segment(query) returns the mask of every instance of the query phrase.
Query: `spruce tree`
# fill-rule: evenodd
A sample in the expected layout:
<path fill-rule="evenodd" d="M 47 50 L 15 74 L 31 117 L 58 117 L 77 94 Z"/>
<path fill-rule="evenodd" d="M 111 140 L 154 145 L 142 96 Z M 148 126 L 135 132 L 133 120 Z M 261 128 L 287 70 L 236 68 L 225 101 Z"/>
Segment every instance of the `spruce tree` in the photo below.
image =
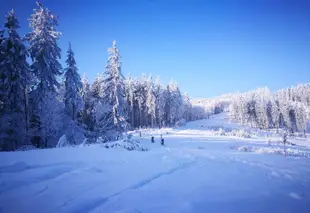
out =
<path fill-rule="evenodd" d="M 156 113 L 155 115 L 156 109 L 156 98 L 154 92 L 154 87 L 152 79 L 152 77 L 150 76 L 147 83 L 148 83 L 147 90 L 146 103 L 147 111 L 149 119 L 149 124 L 152 128 L 154 125 L 154 124 L 156 117 Z"/>
<path fill-rule="evenodd" d="M 116 131 L 119 134 L 124 131 L 128 128 L 127 115 L 127 106 L 125 94 L 125 88 L 124 77 L 121 72 L 121 67 L 120 56 L 119 51 L 116 46 L 116 41 L 113 41 L 112 47 L 107 50 L 109 55 L 105 73 L 104 74 L 104 83 L 103 100 L 110 104 L 112 108 L 112 112 L 111 114 Z"/>
<path fill-rule="evenodd" d="M 67 67 L 65 70 L 65 97 L 64 97 L 66 109 L 66 113 L 71 117 L 73 121 L 75 121 L 77 117 L 77 115 L 79 115 L 82 108 L 82 96 L 81 98 L 82 84 L 81 79 L 76 66 L 76 62 L 74 56 L 74 52 L 72 51 L 71 44 L 69 44 L 69 48 L 67 52 L 67 59 L 66 61 Z"/>
<path fill-rule="evenodd" d="M 7 38 L 1 38 L 1 67 L 1 97 L 3 104 L 0 111 L 1 121 L 1 140 L 6 148 L 13 150 L 19 146 L 28 142 L 27 137 L 28 127 L 27 92 L 29 81 L 29 67 L 27 63 L 27 59 L 28 53 L 24 43 L 18 34 L 17 29 L 20 28 L 19 23 L 15 15 L 14 10 L 11 10 L 6 17 L 5 26 L 7 33 Z"/>
<path fill-rule="evenodd" d="M 27 34 L 27 39 L 30 45 L 29 50 L 32 61 L 31 70 L 35 78 L 35 82 L 36 82 L 30 95 L 32 108 L 32 121 L 36 123 L 31 124 L 35 142 L 34 140 L 33 142 L 41 147 L 44 145 L 45 147 L 48 145 L 48 141 L 53 138 L 53 132 L 56 132 L 56 129 L 50 129 L 53 128 L 57 128 L 56 123 L 57 118 L 53 116 L 57 110 L 53 107 L 53 113 L 49 114 L 46 114 L 50 108 L 49 103 L 55 103 L 54 107 L 59 106 L 56 102 L 58 102 L 57 97 L 57 90 L 59 83 L 57 79 L 62 73 L 62 69 L 59 60 L 61 56 L 60 53 L 61 51 L 57 44 L 57 41 L 62 34 L 56 30 L 56 26 L 58 25 L 57 18 L 50 10 L 38 2 L 37 3 L 37 7 L 29 19 L 30 25 L 33 31 Z M 51 122 L 48 118 L 52 118 Z M 53 121 L 55 118 L 55 124 Z"/>

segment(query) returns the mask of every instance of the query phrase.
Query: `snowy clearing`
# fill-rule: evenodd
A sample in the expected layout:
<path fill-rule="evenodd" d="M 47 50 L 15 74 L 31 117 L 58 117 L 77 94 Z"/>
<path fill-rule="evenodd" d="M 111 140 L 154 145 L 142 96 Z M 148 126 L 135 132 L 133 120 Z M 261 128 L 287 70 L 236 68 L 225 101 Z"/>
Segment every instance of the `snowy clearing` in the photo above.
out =
<path fill-rule="evenodd" d="M 124 213 L 135 212 L 239 212 L 310 212 L 310 159 L 303 156 L 288 155 L 286 159 L 281 153 L 281 145 L 275 142 L 281 138 L 272 133 L 268 140 L 272 141 L 271 145 L 267 146 L 267 138 L 262 133 L 256 134 L 251 138 L 214 134 L 210 129 L 216 129 L 216 125 L 222 128 L 241 129 L 241 127 L 228 121 L 225 115 L 216 116 L 212 119 L 196 121 L 176 129 L 146 130 L 142 131 L 142 140 L 136 132 L 133 137 L 149 151 L 129 151 L 119 147 L 107 149 L 104 145 L 93 145 L 82 147 L 61 148 L 4 153 L 0 153 L 0 212 L 120 212 Z M 309 157 L 309 140 L 295 138 L 296 146 L 288 146 L 289 149 L 304 153 Z M 160 133 L 165 139 L 165 146 L 160 145 Z M 151 135 L 155 136 L 155 143 L 151 144 Z"/>

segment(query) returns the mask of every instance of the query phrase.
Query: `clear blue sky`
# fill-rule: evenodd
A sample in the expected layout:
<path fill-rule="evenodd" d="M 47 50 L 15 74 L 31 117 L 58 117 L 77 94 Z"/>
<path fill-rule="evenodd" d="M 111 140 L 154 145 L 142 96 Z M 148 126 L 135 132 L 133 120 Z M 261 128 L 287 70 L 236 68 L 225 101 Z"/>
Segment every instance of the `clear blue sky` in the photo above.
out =
<path fill-rule="evenodd" d="M 262 86 L 267 86 L 273 90 L 302 82 L 310 82 L 310 0 L 228 0 L 224 1 L 218 0 L 129 0 L 125 1 L 115 0 L 42 0 L 41 2 L 59 17 L 59 29 L 63 34 L 59 44 L 62 49 L 62 61 L 64 61 L 69 40 L 75 53 L 79 71 L 87 74 L 91 81 L 97 73 L 104 71 L 107 57 L 107 49 L 115 38 L 122 55 L 123 71 L 126 76 L 129 72 L 134 76 L 140 76 L 142 72 L 150 73 L 154 76 L 159 75 L 165 84 L 172 78 L 178 81 L 183 92 L 188 92 L 191 97 L 210 97 L 234 91 L 245 91 Z M 14 8 L 20 21 L 22 28 L 19 32 L 23 35 L 29 31 L 27 20 L 36 4 L 34 0 L 0 0 L 2 19 L 9 9 Z"/>

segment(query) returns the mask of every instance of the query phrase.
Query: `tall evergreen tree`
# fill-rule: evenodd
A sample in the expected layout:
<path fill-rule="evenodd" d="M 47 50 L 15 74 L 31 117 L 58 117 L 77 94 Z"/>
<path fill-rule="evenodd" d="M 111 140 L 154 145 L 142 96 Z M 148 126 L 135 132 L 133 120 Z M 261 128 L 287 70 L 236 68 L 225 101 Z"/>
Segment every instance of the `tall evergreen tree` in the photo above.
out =
<path fill-rule="evenodd" d="M 81 109 L 83 104 L 82 101 L 81 93 L 82 89 L 82 84 L 81 79 L 76 66 L 76 62 L 74 56 L 74 52 L 73 52 L 71 47 L 71 43 L 70 42 L 69 47 L 69 48 L 67 52 L 67 59 L 66 61 L 67 67 L 65 70 L 65 97 L 64 97 L 66 109 L 67 114 L 71 117 L 73 121 L 75 121 L 78 114 L 80 114 Z"/>
<path fill-rule="evenodd" d="M 163 102 L 165 103 L 164 108 L 164 119 L 163 124 L 164 126 L 168 125 L 168 126 L 172 124 L 171 114 L 172 98 L 172 93 L 171 88 L 169 83 L 166 88 L 163 92 L 163 97 L 164 101 Z"/>
<path fill-rule="evenodd" d="M 139 127 L 143 127 L 148 125 L 147 110 L 146 102 L 147 98 L 147 78 L 145 73 L 142 73 L 141 79 L 136 81 L 136 92 L 135 90 L 137 104 L 139 115 L 138 125 Z"/>
<path fill-rule="evenodd" d="M 173 80 L 170 84 L 169 88 L 171 92 L 171 124 L 173 125 L 181 119 L 183 114 L 183 97 L 180 91 L 178 84 L 174 81 Z"/>
<path fill-rule="evenodd" d="M 156 109 L 156 98 L 154 92 L 154 87 L 151 75 L 148 80 L 147 94 L 146 99 L 146 105 L 149 119 L 149 123 L 153 128 L 154 124 L 156 117 L 156 113 L 155 115 Z"/>
<path fill-rule="evenodd" d="M 74 53 L 71 47 L 71 43 L 69 43 L 69 47 L 67 53 L 67 57 L 66 62 L 67 66 L 65 70 L 65 92 L 64 96 L 65 108 L 66 113 L 69 117 L 66 130 L 66 137 L 67 141 L 71 144 L 76 144 L 75 135 L 76 131 L 79 129 L 78 126 L 82 121 L 81 117 L 83 108 L 83 100 L 81 96 L 82 94 L 82 84 L 81 79 L 76 66 L 76 62 L 74 57 Z"/>
<path fill-rule="evenodd" d="M 85 126 L 83 127 L 87 130 L 88 129 L 90 117 L 91 111 L 90 109 L 91 101 L 90 84 L 89 86 L 88 80 L 85 74 L 85 72 L 81 79 L 82 85 L 81 95 L 84 105 L 83 104 L 82 117 L 82 122 Z"/>
<path fill-rule="evenodd" d="M 116 46 L 116 41 L 113 41 L 112 47 L 107 50 L 109 55 L 105 73 L 104 83 L 104 87 L 103 98 L 106 102 L 110 104 L 112 108 L 111 116 L 113 117 L 113 122 L 117 132 L 120 133 L 128 128 L 127 115 L 127 111 L 126 113 L 127 108 L 126 103 L 125 90 L 124 77 L 121 72 L 121 67 L 120 56 L 119 51 Z"/>
<path fill-rule="evenodd" d="M 2 110 L 4 106 L 4 99 L 5 91 L 4 87 L 5 81 L 5 63 L 4 57 L 5 59 L 4 49 L 2 45 L 1 45 L 3 40 L 5 39 L 4 36 L 4 30 L 2 29 L 0 29 L 0 110 Z"/>
<path fill-rule="evenodd" d="M 161 127 L 164 113 L 164 102 L 163 98 L 162 87 L 160 82 L 160 78 L 158 76 L 155 81 L 154 91 L 155 99 L 155 112 L 156 122 L 159 127 Z"/>
<path fill-rule="evenodd" d="M 126 80 L 125 86 L 126 90 L 126 98 L 128 106 L 128 116 L 129 122 L 131 127 L 135 127 L 135 108 L 134 110 L 135 104 L 135 89 L 134 82 L 131 76 L 129 76 Z"/>
<path fill-rule="evenodd" d="M 184 103 L 184 112 L 183 116 L 186 121 L 190 121 L 191 119 L 191 111 L 192 105 L 190 99 L 190 98 L 187 93 L 184 93 L 183 97 Z"/>
<path fill-rule="evenodd" d="M 3 103 L 3 107 L 0 111 L 1 123 L 1 140 L 8 149 L 14 149 L 23 144 L 27 143 L 28 120 L 27 99 L 27 90 L 29 82 L 29 67 L 27 63 L 27 59 L 28 53 L 24 44 L 17 31 L 20 26 L 13 9 L 6 15 L 6 20 L 4 25 L 7 30 L 8 37 L 2 38 L 1 45 L 1 78 L 2 82 L 1 87 L 1 98 Z"/>
<path fill-rule="evenodd" d="M 48 9 L 38 2 L 37 3 L 38 8 L 35 9 L 29 20 L 32 31 L 27 35 L 27 39 L 30 45 L 29 50 L 32 61 L 31 70 L 35 77 L 35 82 L 34 88 L 30 94 L 33 108 L 33 112 L 32 117 L 37 119 L 31 119 L 36 124 L 32 124 L 32 132 L 36 137 L 34 143 L 42 146 L 44 141 L 44 146 L 47 146 L 48 142 L 52 135 L 47 134 L 55 131 L 46 131 L 52 127 L 55 128 L 57 127 L 49 124 L 54 121 L 44 122 L 49 120 L 43 117 L 48 115 L 46 113 L 50 107 L 48 104 L 49 102 L 53 103 L 57 103 L 56 94 L 56 90 L 59 85 L 59 83 L 56 78 L 62 74 L 61 66 L 59 62 L 61 49 L 56 45 L 61 33 L 56 30 L 57 22 L 57 17 Z M 49 98 L 49 101 L 45 100 Z"/>

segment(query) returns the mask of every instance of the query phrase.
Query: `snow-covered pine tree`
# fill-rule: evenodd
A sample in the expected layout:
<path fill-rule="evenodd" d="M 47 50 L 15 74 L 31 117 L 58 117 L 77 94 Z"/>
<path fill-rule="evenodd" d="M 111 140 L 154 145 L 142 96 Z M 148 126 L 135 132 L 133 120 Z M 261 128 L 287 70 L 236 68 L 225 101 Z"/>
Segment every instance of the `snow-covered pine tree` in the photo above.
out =
<path fill-rule="evenodd" d="M 76 62 L 74 57 L 74 53 L 72 50 L 71 43 L 69 43 L 69 47 L 67 53 L 67 58 L 66 63 L 67 65 L 64 76 L 65 78 L 65 92 L 64 96 L 65 108 L 66 113 L 68 117 L 68 125 L 66 132 L 66 136 L 68 143 L 72 144 L 76 144 L 75 137 L 74 139 L 75 130 L 78 130 L 78 126 L 81 122 L 81 116 L 83 108 L 83 100 L 81 96 L 82 90 L 82 84 L 81 79 L 76 66 Z M 78 122 L 77 118 L 80 118 Z"/>
<path fill-rule="evenodd" d="M 274 99 L 273 100 L 271 103 L 272 107 L 271 115 L 273 123 L 273 125 L 277 130 L 278 133 L 278 129 L 280 128 L 280 116 L 279 101 L 278 101 Z"/>
<path fill-rule="evenodd" d="M 170 85 L 168 84 L 163 92 L 164 111 L 164 115 L 163 124 L 164 126 L 168 125 L 169 126 L 172 124 L 171 113 L 172 97 Z"/>
<path fill-rule="evenodd" d="M 85 73 L 84 73 L 81 79 L 82 87 L 81 92 L 81 96 L 83 100 L 83 102 L 86 102 L 86 100 L 88 96 L 88 94 L 90 90 L 90 86 L 88 82 L 88 80 Z"/>
<path fill-rule="evenodd" d="M 156 122 L 159 127 L 163 126 L 162 125 L 163 120 L 164 116 L 164 108 L 165 104 L 163 99 L 164 99 L 162 87 L 160 82 L 160 78 L 158 76 L 155 81 L 155 86 L 154 90 L 155 100 L 156 101 L 155 104 L 156 107 L 155 112 Z"/>
<path fill-rule="evenodd" d="M 113 117 L 113 122 L 117 133 L 119 134 L 124 131 L 128 128 L 127 115 L 127 107 L 125 93 L 125 89 L 124 78 L 121 72 L 121 67 L 120 56 L 119 51 L 116 46 L 116 41 L 113 40 L 112 47 L 107 50 L 109 55 L 105 73 L 104 74 L 104 83 L 103 100 L 110 104 L 112 107 L 112 112 L 111 116 Z"/>
<path fill-rule="evenodd" d="M 263 92 L 263 88 L 260 88 L 255 91 L 256 95 L 256 103 L 257 103 L 256 107 L 257 119 L 257 123 L 259 128 L 263 128 L 267 127 L 264 125 L 267 123 L 266 106 L 266 105 Z"/>
<path fill-rule="evenodd" d="M 156 116 L 155 112 L 156 110 L 156 98 L 154 92 L 154 86 L 153 81 L 151 75 L 150 75 L 148 80 L 147 83 L 147 91 L 146 102 L 146 106 L 148 114 L 149 119 L 149 124 L 153 129 Z"/>
<path fill-rule="evenodd" d="M 146 102 L 147 92 L 147 81 L 146 74 L 144 73 L 142 73 L 142 75 L 141 79 L 136 81 L 135 92 L 136 96 L 135 94 L 136 103 L 137 103 L 136 107 L 139 120 L 137 120 L 137 127 L 143 127 L 148 125 L 147 112 Z"/>
<path fill-rule="evenodd" d="M 55 103 L 58 101 L 56 97 L 56 88 L 60 85 L 56 78 L 62 74 L 62 69 L 59 60 L 61 56 L 60 53 L 61 51 L 57 44 L 57 41 L 62 34 L 56 30 L 57 22 L 57 17 L 48 9 L 38 2 L 36 3 L 38 8 L 34 9 L 33 13 L 29 19 L 30 25 L 33 31 L 27 34 L 27 39 L 29 43 L 29 50 L 32 61 L 31 70 L 35 77 L 36 84 L 33 85 L 33 89 L 30 94 L 32 103 L 32 122 L 36 123 L 31 125 L 32 127 L 32 131 L 35 137 L 33 138 L 35 144 L 39 145 L 40 147 L 47 146 L 49 142 L 53 137 L 48 133 L 56 132 L 56 129 L 52 130 L 50 128 L 59 128 L 56 124 L 57 117 L 47 116 L 52 119 L 52 121 L 48 120 L 45 113 L 50 109 L 49 103 Z M 54 126 L 53 119 L 55 119 L 55 124 Z M 58 106 L 58 103 L 53 106 Z M 55 143 L 57 141 L 50 141 Z"/>
<path fill-rule="evenodd" d="M 290 101 L 290 102 L 288 110 L 289 119 L 288 124 L 290 128 L 289 128 L 292 134 L 293 133 L 295 132 L 298 131 L 297 126 L 297 109 L 296 102 L 294 101 Z M 290 91 L 290 95 L 292 98 L 291 93 L 291 89 Z"/>
<path fill-rule="evenodd" d="M 231 103 L 229 107 L 230 117 L 233 120 L 238 121 L 238 99 L 239 93 L 236 94 L 236 95 L 232 97 Z"/>
<path fill-rule="evenodd" d="M 99 74 L 97 74 L 90 88 L 92 98 L 99 99 L 101 99 L 103 95 L 102 87 L 103 83 L 103 76 Z"/>
<path fill-rule="evenodd" d="M 28 129 L 28 112 L 27 108 L 28 104 L 27 96 L 29 80 L 29 67 L 27 61 L 28 52 L 24 44 L 17 31 L 20 26 L 13 9 L 8 12 L 4 26 L 7 30 L 7 38 L 1 38 L 1 78 L 1 102 L 3 102 L 3 106 L 0 111 L 1 127 L 0 140 L 2 143 L 2 148 L 6 149 L 13 150 L 22 145 L 28 143 L 27 137 Z"/>
<path fill-rule="evenodd" d="M 175 81 L 172 81 L 169 86 L 169 87 L 171 91 L 171 125 L 173 125 L 177 123 L 182 117 L 183 113 L 183 98 L 178 85 Z"/>
<path fill-rule="evenodd" d="M 135 104 L 135 87 L 134 82 L 131 76 L 129 75 L 125 82 L 125 89 L 126 97 L 128 108 L 128 119 L 131 127 L 135 127 L 135 112 L 134 108 Z"/>
<path fill-rule="evenodd" d="M 88 95 L 87 93 L 85 99 L 86 97 L 85 104 L 86 108 L 84 110 L 84 120 L 86 127 L 86 136 L 91 142 L 95 142 L 100 135 L 107 128 L 102 129 L 99 127 L 106 126 L 107 126 L 107 123 L 103 124 L 107 115 L 109 112 L 107 111 L 107 107 L 103 105 L 102 94 L 103 76 L 99 74 L 97 74 L 94 81 L 91 86 Z M 84 86 L 87 87 L 87 85 Z"/>
<path fill-rule="evenodd" d="M 134 126 L 132 127 L 141 127 L 141 123 L 142 119 L 141 120 L 142 113 L 141 106 L 141 95 L 140 97 L 141 92 L 140 87 L 141 89 L 141 84 L 138 78 L 134 78 L 133 81 L 133 104 L 134 122 L 133 120 Z"/>
<path fill-rule="evenodd" d="M 191 111 L 192 105 L 190 99 L 190 98 L 187 93 L 184 93 L 183 97 L 184 103 L 184 111 L 183 116 L 186 121 L 191 121 Z"/>
<path fill-rule="evenodd" d="M 83 101 L 84 105 L 83 104 L 83 109 L 81 113 L 82 121 L 85 130 L 88 131 L 89 127 L 90 118 L 91 110 L 91 93 L 90 86 L 88 82 L 88 80 L 85 74 L 85 72 L 81 80 L 82 84 L 81 97 Z"/>
<path fill-rule="evenodd" d="M 5 92 L 6 92 L 4 88 L 5 80 L 5 66 L 4 61 L 5 63 L 4 57 L 5 59 L 4 50 L 1 44 L 4 39 L 4 30 L 2 29 L 0 29 L 0 110 L 2 110 L 4 106 L 4 98 Z"/>
<path fill-rule="evenodd" d="M 67 52 L 67 59 L 66 61 L 67 67 L 65 70 L 65 97 L 64 97 L 67 115 L 71 117 L 74 122 L 76 119 L 83 107 L 82 96 L 81 98 L 82 84 L 81 79 L 76 66 L 76 62 L 74 56 L 74 52 L 73 52 L 71 47 L 71 43 L 69 43 L 69 48 Z"/>
<path fill-rule="evenodd" d="M 296 126 L 298 131 L 304 133 L 305 133 L 307 126 L 305 105 L 303 103 L 297 102 L 296 105 L 295 109 L 296 119 Z"/>

